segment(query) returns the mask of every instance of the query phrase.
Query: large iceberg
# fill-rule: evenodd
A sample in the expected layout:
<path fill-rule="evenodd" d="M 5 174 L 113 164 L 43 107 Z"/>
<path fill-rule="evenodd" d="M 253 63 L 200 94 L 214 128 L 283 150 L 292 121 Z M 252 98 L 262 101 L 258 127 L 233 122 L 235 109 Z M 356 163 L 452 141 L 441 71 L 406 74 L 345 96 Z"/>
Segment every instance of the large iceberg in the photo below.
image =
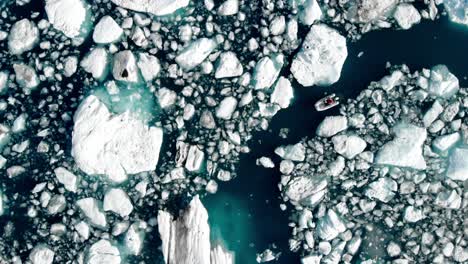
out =
<path fill-rule="evenodd" d="M 291 71 L 298 82 L 304 86 L 320 85 L 325 86 L 335 83 L 340 77 L 342 68 L 347 56 L 347 52 L 346 39 L 335 30 L 322 24 L 312 26 L 304 41 L 300 50 L 294 59 L 291 66 Z"/>
<path fill-rule="evenodd" d="M 72 140 L 72 154 L 79 168 L 88 174 L 102 174 L 107 175 L 113 182 L 121 182 L 125 180 L 127 174 L 134 174 L 155 169 L 158 162 L 159 154 L 163 138 L 163 134 L 162 129 L 155 127 L 149 127 L 142 121 L 138 119 L 128 111 L 117 115 L 110 112 L 105 104 L 100 101 L 96 96 L 90 95 L 82 102 L 75 115 L 74 120 L 75 121 Z"/>
<path fill-rule="evenodd" d="M 103 44 L 110 43 L 117 41 L 121 36 L 123 34 L 123 30 L 115 21 L 111 16 L 104 16 L 96 25 L 94 29 L 93 35 L 93 39 L 95 43 Z"/>
<path fill-rule="evenodd" d="M 168 15 L 173 13 L 179 9 L 187 6 L 190 2 L 190 0 L 112 0 L 113 3 L 121 7 L 139 12 L 144 12 L 152 14 L 159 16 Z"/>
<path fill-rule="evenodd" d="M 393 127 L 393 133 L 395 134 L 395 138 L 391 141 L 387 143 L 381 148 L 376 157 L 375 163 L 378 164 L 412 168 L 421 170 L 426 168 L 426 163 L 422 154 L 422 147 L 427 135 L 427 131 L 423 128 L 408 124 L 401 123 Z"/>
<path fill-rule="evenodd" d="M 86 19 L 87 11 L 84 0 L 45 0 L 45 8 L 49 21 L 56 29 L 60 31 L 66 36 L 70 38 L 74 38 L 78 37 L 81 33 L 82 26 Z"/>
<path fill-rule="evenodd" d="M 210 228 L 208 224 L 208 214 L 206 210 L 197 195 L 192 200 L 187 208 L 180 214 L 178 218 L 174 218 L 170 213 L 163 211 L 158 211 L 158 227 L 162 243 L 162 248 L 165 264 L 234 264 L 234 258 L 233 253 L 225 250 L 222 250 L 216 245 L 212 251 L 210 243 Z"/>
<path fill-rule="evenodd" d="M 27 19 L 23 19 L 16 22 L 12 27 L 9 34 L 8 39 L 8 43 L 9 51 L 13 54 L 18 55 L 24 52 L 32 49 L 39 40 L 39 31 L 35 23 Z"/>

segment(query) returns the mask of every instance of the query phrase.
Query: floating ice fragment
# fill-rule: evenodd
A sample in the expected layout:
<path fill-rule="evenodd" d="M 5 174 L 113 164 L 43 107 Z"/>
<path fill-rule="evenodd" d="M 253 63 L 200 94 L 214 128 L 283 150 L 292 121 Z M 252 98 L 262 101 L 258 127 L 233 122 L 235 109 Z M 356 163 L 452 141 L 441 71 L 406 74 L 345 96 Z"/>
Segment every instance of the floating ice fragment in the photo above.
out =
<path fill-rule="evenodd" d="M 271 56 L 271 58 L 267 56 L 259 60 L 256 65 L 253 72 L 252 81 L 255 89 L 267 89 L 271 87 L 274 83 L 278 77 L 283 66 L 284 62 L 284 56 L 280 54 L 279 55 Z"/>
<path fill-rule="evenodd" d="M 38 86 L 40 81 L 39 80 L 34 69 L 31 67 L 25 64 L 13 64 L 13 68 L 15 73 L 16 78 L 16 82 L 27 92 L 33 89 Z"/>
<path fill-rule="evenodd" d="M 77 206 L 81 209 L 84 215 L 89 219 L 90 223 L 96 226 L 101 228 L 105 228 L 107 224 L 106 217 L 104 213 L 100 208 L 97 200 L 93 198 L 84 198 L 82 199 L 81 199 L 76 202 Z"/>
<path fill-rule="evenodd" d="M 228 16 L 233 15 L 238 13 L 239 9 L 239 0 L 227 0 L 219 6 L 218 10 L 218 14 L 222 16 Z"/>
<path fill-rule="evenodd" d="M 58 30 L 62 32 L 66 37 L 73 38 L 78 37 L 81 33 L 82 26 L 86 19 L 87 14 L 87 10 L 85 6 L 85 2 L 82 0 L 45 0 L 45 8 L 48 18 L 49 22 Z"/>
<path fill-rule="evenodd" d="M 274 103 L 278 105 L 283 109 L 289 107 L 289 105 L 294 96 L 293 93 L 293 89 L 291 84 L 289 80 L 283 77 L 280 77 L 277 82 L 271 95 L 270 99 L 270 103 Z"/>
<path fill-rule="evenodd" d="M 75 56 L 68 56 L 64 61 L 64 74 L 66 77 L 70 77 L 76 72 L 78 64 L 78 58 Z"/>
<path fill-rule="evenodd" d="M 106 193 L 104 197 L 103 207 L 104 211 L 112 211 L 122 217 L 125 217 L 129 215 L 133 210 L 133 206 L 126 192 L 119 188 L 113 188 L 106 192 Z"/>
<path fill-rule="evenodd" d="M 106 50 L 106 49 L 99 47 L 92 49 L 85 57 L 81 62 L 80 64 L 86 72 L 91 73 L 94 78 L 96 79 L 100 79 L 105 78 L 106 70 L 107 72 L 108 58 L 108 54 Z"/>
<path fill-rule="evenodd" d="M 74 118 L 75 122 L 72 139 L 72 154 L 79 168 L 88 174 L 106 174 L 112 181 L 121 182 L 125 180 L 128 174 L 134 174 L 146 171 L 154 170 L 158 162 L 160 150 L 163 138 L 163 133 L 161 129 L 156 127 L 148 127 L 144 122 L 139 120 L 128 111 L 118 115 L 113 115 L 103 103 L 96 96 L 90 95 L 82 102 L 77 111 Z"/>
<path fill-rule="evenodd" d="M 285 146 L 281 146 L 275 149 L 275 153 L 283 159 L 295 161 L 304 161 L 305 157 L 305 147 L 301 143 L 297 143 L 299 144 Z"/>
<path fill-rule="evenodd" d="M 459 82 L 456 76 L 451 73 L 445 65 L 437 65 L 432 68 L 430 74 L 428 91 L 432 94 L 440 97 L 447 98 L 451 96 L 456 93 L 459 89 Z"/>
<path fill-rule="evenodd" d="M 59 182 L 64 185 L 65 189 L 72 192 L 76 192 L 78 187 L 78 181 L 77 176 L 76 176 L 72 173 L 66 169 L 62 167 L 59 167 L 54 170 L 54 172 Z"/>
<path fill-rule="evenodd" d="M 348 159 L 351 159 L 362 152 L 363 152 L 367 145 L 367 144 L 363 139 L 358 136 L 354 135 L 337 135 L 332 138 L 332 141 L 334 146 L 334 150 L 341 155 Z"/>
<path fill-rule="evenodd" d="M 295 8 L 299 10 L 299 21 L 303 24 L 310 26 L 311 25 L 316 21 L 321 19 L 322 15 L 322 11 L 319 5 L 316 0 L 289 0 L 290 4 Z"/>
<path fill-rule="evenodd" d="M 178 10 L 178 9 L 186 7 L 190 2 L 190 0 L 112 0 L 113 3 L 121 7 L 139 12 L 143 12 L 150 13 L 157 16 L 162 16 L 171 14 Z"/>
<path fill-rule="evenodd" d="M 462 24 L 467 25 L 468 25 L 468 4 L 467 0 L 444 0 L 442 1 L 444 4 L 445 8 L 449 15 L 449 17 L 453 22 Z"/>
<path fill-rule="evenodd" d="M 395 135 L 394 139 L 383 146 L 377 154 L 375 161 L 376 164 L 384 165 L 388 165 L 400 167 L 406 167 L 421 170 L 426 168 L 426 163 L 422 154 L 422 147 L 427 135 L 426 129 L 409 124 L 401 123 L 393 126 L 393 132 Z"/>
<path fill-rule="evenodd" d="M 188 151 L 185 167 L 188 171 L 199 171 L 204 160 L 204 152 L 194 145 L 191 145 Z"/>
<path fill-rule="evenodd" d="M 398 1 L 396 0 L 358 0 L 358 21 L 365 23 L 372 22 L 380 19 L 384 19 L 389 16 L 394 9 Z"/>
<path fill-rule="evenodd" d="M 236 109 L 237 105 L 237 101 L 235 97 L 231 96 L 224 98 L 219 105 L 216 110 L 216 116 L 221 119 L 227 120 L 231 119 L 232 115 Z"/>
<path fill-rule="evenodd" d="M 386 91 L 390 91 L 392 89 L 397 85 L 398 85 L 400 81 L 403 76 L 403 74 L 401 71 L 397 70 L 395 71 L 394 71 L 389 75 L 384 77 L 380 80 L 380 84 L 382 88 Z"/>
<path fill-rule="evenodd" d="M 344 116 L 327 116 L 319 125 L 317 128 L 316 133 L 318 136 L 325 137 L 331 137 L 342 131 L 346 130 L 348 127 L 348 121 L 346 117 Z"/>
<path fill-rule="evenodd" d="M 276 16 L 271 22 L 269 28 L 271 36 L 272 35 L 277 36 L 275 35 L 280 35 L 284 33 L 286 28 L 286 20 L 284 16 Z"/>
<path fill-rule="evenodd" d="M 326 215 L 320 218 L 317 225 L 316 231 L 318 236 L 322 239 L 328 241 L 332 240 L 340 234 L 346 230 L 346 227 L 343 220 L 334 210 L 330 209 L 329 209 L 326 214 Z"/>
<path fill-rule="evenodd" d="M 466 181 L 468 178 L 468 148 L 464 148 L 460 147 L 453 150 L 449 158 L 448 166 L 447 171 L 447 177 L 453 180 L 460 181 Z"/>
<path fill-rule="evenodd" d="M 434 139 L 432 143 L 432 147 L 434 151 L 438 152 L 445 155 L 456 143 L 460 141 L 461 138 L 460 133 L 456 132 L 451 134 L 440 136 Z"/>
<path fill-rule="evenodd" d="M 146 226 L 145 222 L 138 221 L 138 222 L 132 224 L 128 229 L 124 239 L 125 239 L 125 245 L 131 254 L 135 255 L 139 255 L 141 251 L 143 246 L 144 236 L 144 230 Z"/>
<path fill-rule="evenodd" d="M 93 37 L 94 42 L 100 44 L 104 44 L 111 43 L 116 41 L 120 38 L 123 33 L 123 29 L 119 26 L 111 16 L 105 15 L 107 16 L 102 17 L 100 21 L 98 22 L 94 28 Z"/>
<path fill-rule="evenodd" d="M 411 4 L 402 3 L 397 6 L 395 11 L 393 15 L 395 19 L 400 26 L 400 27 L 404 29 L 408 29 L 412 27 L 414 24 L 418 24 L 421 20 L 421 16 L 416 8 Z"/>
<path fill-rule="evenodd" d="M 8 74 L 5 72 L 1 71 L 0 74 L 0 95 L 4 93 L 7 90 L 8 86 Z"/>
<path fill-rule="evenodd" d="M 161 67 L 158 59 L 154 56 L 150 55 L 146 53 L 139 53 L 138 57 L 139 57 L 137 64 L 145 81 L 149 82 L 150 81 L 151 81 L 157 77 L 160 71 Z"/>
<path fill-rule="evenodd" d="M 378 180 L 373 182 L 369 184 L 368 188 L 365 190 L 364 194 L 368 197 L 372 199 L 375 198 L 385 203 L 387 203 L 391 200 L 392 200 L 395 195 L 396 190 L 397 191 L 398 187 L 397 183 L 393 180 L 389 178 L 379 178 Z"/>
<path fill-rule="evenodd" d="M 212 248 L 211 255 L 211 264 L 233 264 L 235 263 L 234 252 L 228 250 L 221 245 L 218 244 Z"/>
<path fill-rule="evenodd" d="M 225 52 L 220 55 L 215 74 L 215 78 L 219 79 L 220 78 L 225 78 L 236 77 L 242 75 L 243 71 L 243 67 L 239 60 L 234 52 Z"/>
<path fill-rule="evenodd" d="M 437 196 L 435 202 L 435 204 L 441 207 L 449 209 L 459 209 L 462 201 L 456 190 L 454 190 L 450 191 L 440 192 Z"/>
<path fill-rule="evenodd" d="M 121 259 L 119 249 L 111 244 L 108 240 L 102 239 L 90 246 L 88 253 L 86 257 L 86 264 L 121 264 Z"/>
<path fill-rule="evenodd" d="M 297 203 L 302 203 L 304 202 L 311 205 L 308 200 L 311 197 L 315 194 L 318 193 L 326 188 L 328 183 L 326 177 L 319 175 L 315 175 L 313 176 L 298 176 L 291 179 L 288 183 L 285 189 L 285 194 L 292 202 Z"/>
<path fill-rule="evenodd" d="M 423 122 L 425 127 L 429 127 L 439 116 L 442 112 L 443 112 L 444 108 L 440 103 L 437 99 L 424 115 L 423 118 Z"/>
<path fill-rule="evenodd" d="M 27 19 L 23 19 L 16 22 L 12 27 L 8 36 L 8 45 L 10 53 L 18 55 L 24 52 L 32 49 L 39 40 L 39 31 L 34 22 Z"/>
<path fill-rule="evenodd" d="M 201 38 L 196 40 L 191 43 L 183 50 L 179 53 L 175 60 L 179 66 L 183 68 L 188 71 L 193 69 L 199 65 L 215 50 L 218 44 L 215 39 Z"/>
<path fill-rule="evenodd" d="M 413 206 L 407 206 L 404 212 L 404 213 L 403 217 L 405 221 L 412 223 L 418 222 L 419 221 L 426 217 L 424 215 L 422 209 L 418 209 Z"/>
<path fill-rule="evenodd" d="M 123 81 L 135 83 L 138 81 L 138 68 L 136 64 L 136 60 L 134 55 L 130 50 L 126 50 L 116 53 L 114 56 L 112 73 L 114 78 L 119 81 Z"/>
<path fill-rule="evenodd" d="M 34 264 L 52 264 L 53 262 L 55 253 L 48 247 L 44 245 L 36 245 L 32 250 L 29 256 L 30 261 Z"/>
<path fill-rule="evenodd" d="M 320 24 L 312 26 L 304 41 L 300 50 L 295 57 L 291 66 L 291 71 L 298 82 L 304 86 L 311 86 L 315 85 L 326 86 L 335 83 L 340 77 L 342 68 L 347 56 L 347 52 L 346 39 L 335 30 L 325 25 Z"/>

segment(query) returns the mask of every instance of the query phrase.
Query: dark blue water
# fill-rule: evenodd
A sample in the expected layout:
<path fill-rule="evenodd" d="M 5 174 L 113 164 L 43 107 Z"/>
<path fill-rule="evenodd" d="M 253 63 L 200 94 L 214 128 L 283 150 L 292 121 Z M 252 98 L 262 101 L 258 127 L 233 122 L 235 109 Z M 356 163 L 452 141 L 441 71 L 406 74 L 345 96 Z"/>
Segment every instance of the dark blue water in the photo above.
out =
<path fill-rule="evenodd" d="M 293 105 L 277 114 L 272 121 L 270 131 L 258 133 L 250 145 L 252 151 L 241 158 L 237 178 L 227 183 L 221 183 L 217 194 L 206 197 L 204 202 L 209 212 L 211 225 L 217 238 L 221 237 L 230 249 L 236 251 L 236 263 L 248 264 L 255 263 L 255 252 L 261 252 L 274 242 L 283 253 L 278 261 L 273 263 L 300 263 L 299 255 L 288 252 L 288 240 L 290 233 L 288 226 L 288 213 L 280 210 L 279 191 L 277 187 L 280 177 L 279 169 L 265 169 L 255 165 L 255 160 L 262 156 L 270 156 L 279 161 L 273 154 L 276 147 L 282 144 L 290 144 L 298 142 L 301 138 L 313 136 L 317 126 L 324 116 L 337 113 L 338 108 L 321 114 L 314 111 L 314 103 L 326 93 L 335 92 L 346 98 L 353 98 L 373 81 L 377 81 L 388 73 L 385 63 L 398 64 L 407 64 L 412 71 L 420 70 L 424 67 L 429 68 L 437 64 L 445 64 L 460 80 L 461 86 L 467 86 L 468 62 L 468 27 L 452 23 L 445 17 L 435 22 L 427 21 L 407 31 L 393 30 L 384 30 L 369 33 L 356 43 L 348 43 L 348 57 L 345 63 L 340 81 L 332 86 L 324 88 L 315 87 L 305 88 L 295 83 L 295 101 Z M 280 128 L 289 128 L 290 133 L 286 140 L 278 136 Z M 357 56 L 361 50 L 365 54 L 359 58 Z"/>

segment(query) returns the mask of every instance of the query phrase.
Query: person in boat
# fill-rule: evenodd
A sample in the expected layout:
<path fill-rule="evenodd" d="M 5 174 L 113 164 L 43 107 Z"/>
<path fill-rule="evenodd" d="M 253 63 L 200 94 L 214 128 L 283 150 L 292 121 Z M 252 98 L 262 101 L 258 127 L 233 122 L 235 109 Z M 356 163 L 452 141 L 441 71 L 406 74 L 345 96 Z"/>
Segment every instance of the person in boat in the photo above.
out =
<path fill-rule="evenodd" d="M 336 101 L 331 97 L 328 97 L 324 102 L 326 106 L 328 106 L 334 104 L 335 104 Z"/>

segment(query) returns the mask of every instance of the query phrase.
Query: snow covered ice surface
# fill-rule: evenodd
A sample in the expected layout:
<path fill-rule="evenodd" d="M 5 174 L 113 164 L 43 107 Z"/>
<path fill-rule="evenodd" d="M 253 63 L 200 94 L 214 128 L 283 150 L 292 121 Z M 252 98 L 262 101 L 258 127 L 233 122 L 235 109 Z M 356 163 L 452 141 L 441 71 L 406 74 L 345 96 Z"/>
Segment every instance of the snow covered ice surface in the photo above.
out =
<path fill-rule="evenodd" d="M 389 75 L 372 84 L 355 99 L 343 98 L 340 108 L 319 114 L 324 118 L 301 126 L 310 128 L 309 138 L 278 147 L 275 137 L 262 138 L 276 129 L 278 120 L 301 121 L 296 108 L 311 104 L 325 93 L 333 93 L 353 56 L 356 42 L 367 32 L 380 29 L 409 30 L 445 15 L 443 5 L 451 20 L 467 24 L 463 1 L 362 0 L 344 1 L 291 0 L 278 1 L 212 0 L 17 0 L 0 2 L 0 263 L 77 264 L 130 263 L 225 264 L 266 262 L 287 263 L 288 249 L 304 263 L 370 263 L 372 258 L 397 263 L 463 263 L 467 261 L 466 233 L 463 223 L 466 212 L 467 148 L 467 92 L 463 85 L 466 79 L 451 65 L 438 65 L 413 73 L 405 66 L 391 67 Z M 257 194 L 265 188 L 278 188 L 263 206 L 289 216 L 291 236 L 263 245 L 246 238 L 231 242 L 233 230 L 262 219 L 257 212 L 244 212 L 250 219 L 232 229 L 213 226 L 219 211 L 212 212 L 206 197 L 226 194 L 226 190 L 244 181 L 257 188 L 252 193 L 244 192 L 237 198 L 241 203 L 264 202 Z M 264 178 L 271 185 L 249 182 L 258 175 L 242 175 L 244 159 L 278 177 Z M 298 132 L 285 127 L 280 129 L 282 142 Z M 314 114 L 300 108 L 300 117 Z M 268 227 L 281 218 L 261 223 Z M 249 247 L 248 254 L 239 248 L 239 244 Z M 272 153 L 260 153 L 266 144 Z M 374 71 L 359 69 L 363 76 Z M 364 87 L 340 87 L 344 89 L 360 89 Z"/>

